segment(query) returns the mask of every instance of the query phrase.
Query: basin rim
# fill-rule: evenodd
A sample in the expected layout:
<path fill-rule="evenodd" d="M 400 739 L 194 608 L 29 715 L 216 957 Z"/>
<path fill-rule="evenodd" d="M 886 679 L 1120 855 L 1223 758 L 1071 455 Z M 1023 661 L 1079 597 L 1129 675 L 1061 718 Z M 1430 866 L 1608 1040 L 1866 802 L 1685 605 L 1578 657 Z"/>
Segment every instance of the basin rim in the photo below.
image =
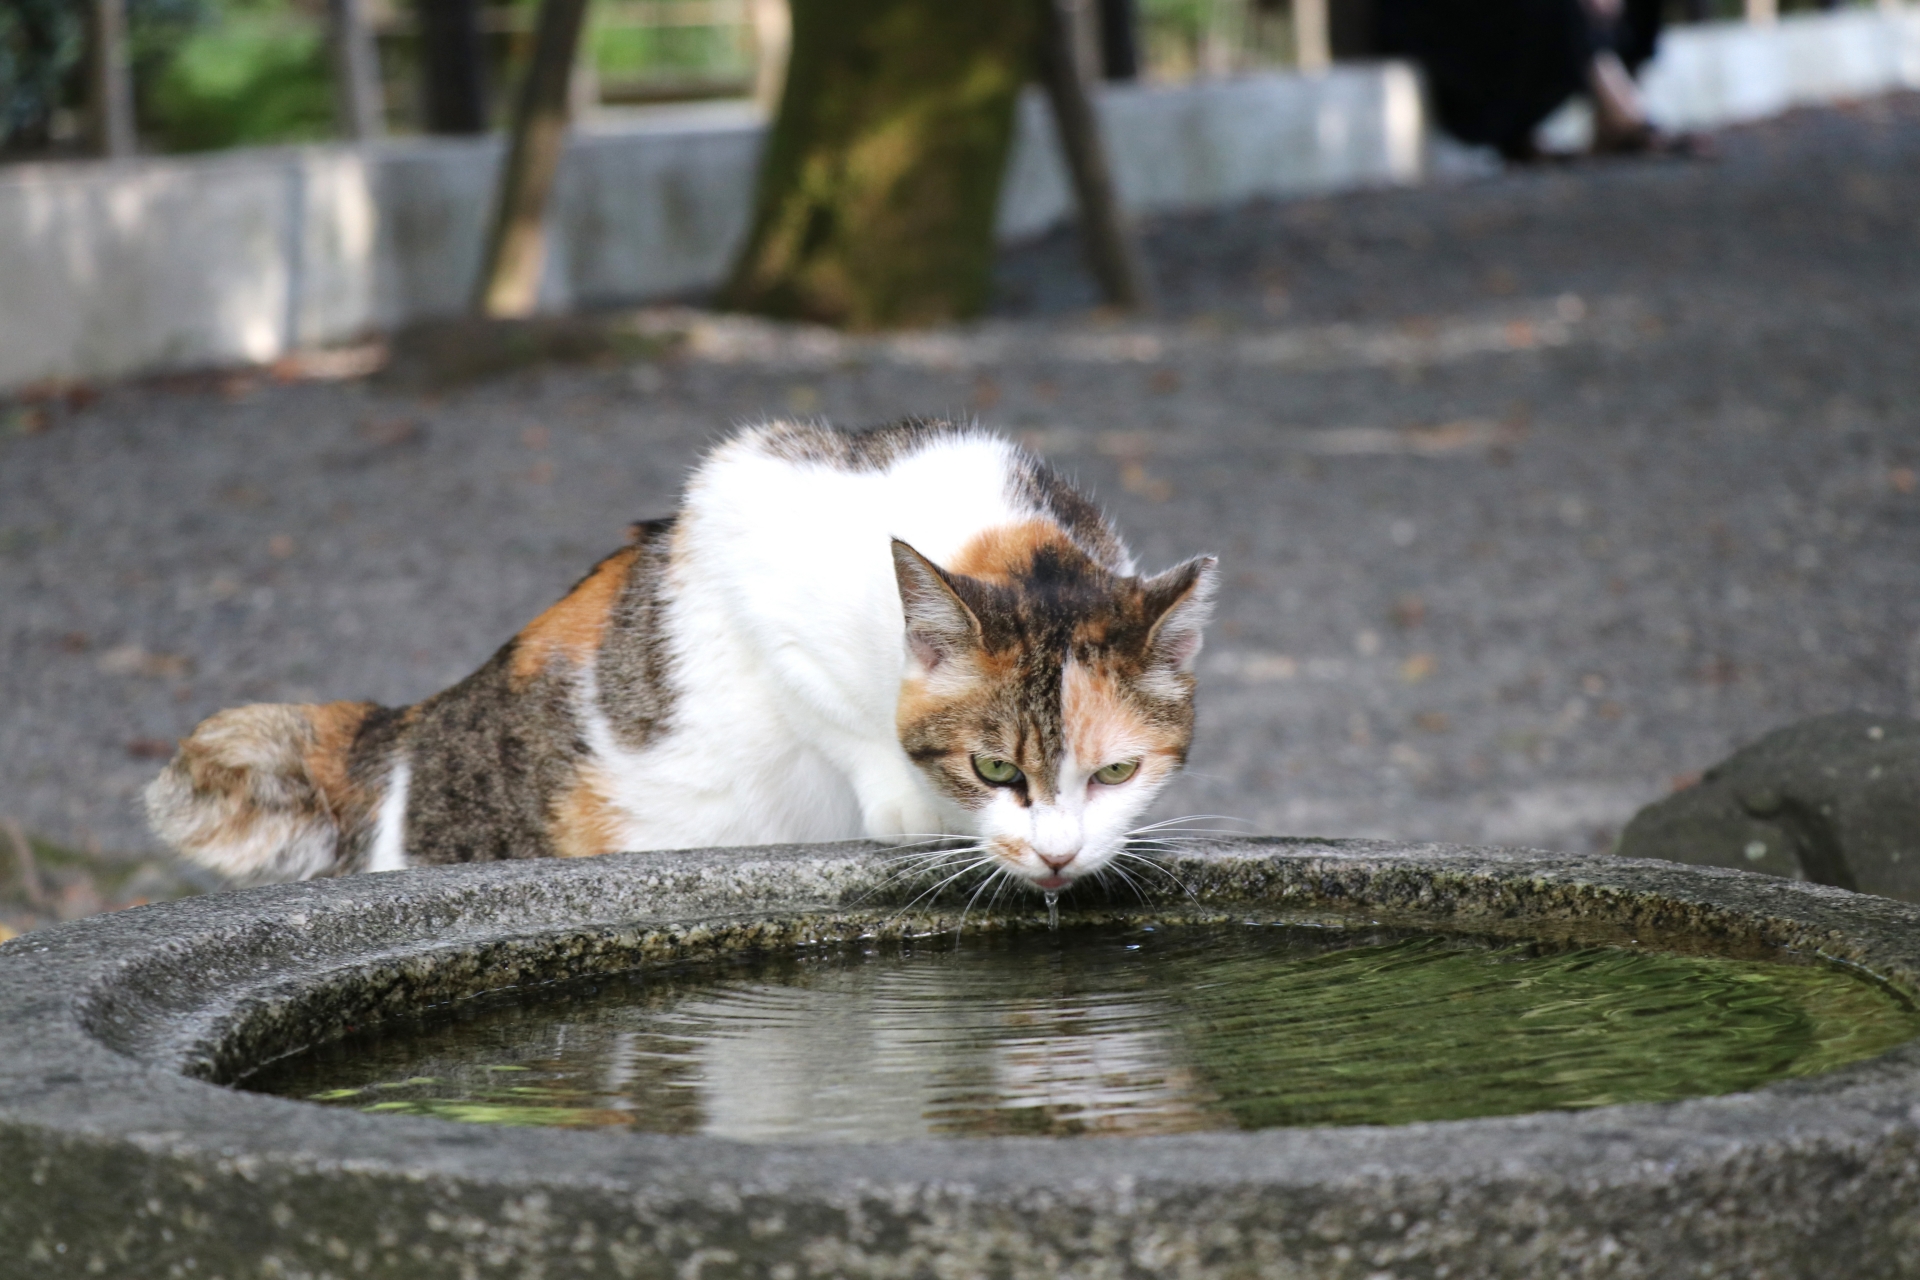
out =
<path fill-rule="evenodd" d="M 231 1010 L 212 997 L 286 979 L 246 966 L 251 947 L 280 946 L 310 976 L 535 933 L 629 922 L 781 916 L 800 909 L 845 908 L 886 874 L 878 845 L 859 842 L 473 864 L 260 888 L 132 909 L 22 936 L 0 948 L 0 1138 L 30 1151 L 80 1146 L 179 1167 L 207 1164 L 250 1177 L 346 1171 L 375 1178 L 528 1193 L 591 1189 L 643 1215 L 770 1196 L 829 1205 L 956 1195 L 971 1202 L 1073 1204 L 1101 1213 L 1168 1195 L 1193 1203 L 1279 1193 L 1375 1197 L 1494 1183 L 1579 1199 L 1631 1188 L 1662 1193 L 1781 1154 L 1830 1152 L 1868 1163 L 1920 1149 L 1920 1041 L 1839 1071 L 1722 1097 L 1399 1126 L 1221 1132 L 1159 1137 L 933 1139 L 879 1144 L 749 1143 L 702 1137 L 483 1127 L 415 1117 L 375 1116 L 231 1090 L 180 1073 L 181 1049 Z M 1468 898 L 1512 922 L 1556 902 L 1700 921 L 1866 966 L 1909 995 L 1920 991 L 1920 906 L 1737 871 L 1598 856 L 1359 841 L 1236 838 L 1200 843 L 1180 864 L 1209 883 L 1292 886 L 1322 904 L 1396 893 L 1416 911 L 1424 884 L 1435 923 L 1464 930 L 1497 917 L 1461 910 Z M 177 964 L 186 956 L 205 977 L 200 989 L 127 994 L 143 966 Z"/>

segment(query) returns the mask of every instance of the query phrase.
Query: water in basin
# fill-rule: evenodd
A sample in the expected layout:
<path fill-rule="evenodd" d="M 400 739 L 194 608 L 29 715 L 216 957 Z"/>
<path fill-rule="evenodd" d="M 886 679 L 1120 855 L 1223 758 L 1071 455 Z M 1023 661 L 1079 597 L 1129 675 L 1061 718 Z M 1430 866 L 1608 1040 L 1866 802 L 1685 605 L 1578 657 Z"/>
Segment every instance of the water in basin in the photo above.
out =
<path fill-rule="evenodd" d="M 270 1064 L 241 1087 L 342 1107 L 488 1123 L 618 1128 L 752 1140 L 893 1140 L 932 1136 L 1140 1134 L 1313 1125 L 1388 1124 L 1666 1100 L 1739 1091 L 1865 1059 L 1920 1034 L 1920 1016 L 1908 1001 L 1862 974 L 1829 964 L 1701 957 L 1620 945 L 1551 944 L 1384 930 L 1242 924 L 1106 925 L 828 947 L 704 962 L 502 992 L 375 1028 Z"/>

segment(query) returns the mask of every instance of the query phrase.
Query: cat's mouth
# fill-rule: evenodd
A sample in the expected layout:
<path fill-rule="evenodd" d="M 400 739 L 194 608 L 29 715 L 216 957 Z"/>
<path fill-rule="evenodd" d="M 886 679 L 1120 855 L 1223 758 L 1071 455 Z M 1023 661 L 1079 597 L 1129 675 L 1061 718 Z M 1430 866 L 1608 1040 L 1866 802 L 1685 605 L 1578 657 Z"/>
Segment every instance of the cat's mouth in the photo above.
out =
<path fill-rule="evenodd" d="M 1056 893 L 1070 886 L 1086 872 L 1084 853 L 1061 860 L 1044 858 L 1023 842 L 1002 838 L 993 841 L 994 852 L 1019 876 L 1043 892 Z"/>

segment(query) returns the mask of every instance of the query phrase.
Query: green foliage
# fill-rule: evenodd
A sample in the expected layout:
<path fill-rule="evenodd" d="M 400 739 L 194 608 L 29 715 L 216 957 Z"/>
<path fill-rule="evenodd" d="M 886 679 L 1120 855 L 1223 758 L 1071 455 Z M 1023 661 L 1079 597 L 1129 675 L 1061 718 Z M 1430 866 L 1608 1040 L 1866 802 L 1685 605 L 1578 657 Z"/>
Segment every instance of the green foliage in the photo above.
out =
<path fill-rule="evenodd" d="M 737 28 L 712 26 L 657 27 L 609 26 L 593 30 L 588 36 L 595 66 L 602 77 L 616 84 L 648 79 L 751 77 L 753 67 Z"/>
<path fill-rule="evenodd" d="M 283 0 L 225 0 L 218 22 L 201 24 L 176 45 L 147 85 L 142 105 L 144 129 L 167 150 L 200 150 L 239 145 L 315 140 L 331 136 L 334 129 L 333 97 L 324 31 Z"/>

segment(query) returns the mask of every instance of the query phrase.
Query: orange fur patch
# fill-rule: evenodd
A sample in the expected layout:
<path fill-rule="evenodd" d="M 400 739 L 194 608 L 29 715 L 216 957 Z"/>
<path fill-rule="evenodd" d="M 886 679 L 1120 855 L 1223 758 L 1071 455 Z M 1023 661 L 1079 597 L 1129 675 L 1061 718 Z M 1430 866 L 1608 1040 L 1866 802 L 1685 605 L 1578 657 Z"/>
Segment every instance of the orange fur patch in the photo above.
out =
<path fill-rule="evenodd" d="M 561 857 L 588 857 L 616 851 L 618 816 L 609 796 L 605 778 L 598 768 L 584 765 L 576 774 L 574 783 L 558 799 L 554 807 L 549 834 L 555 850 Z"/>
<path fill-rule="evenodd" d="M 1178 734 L 1142 716 L 1121 692 L 1112 674 L 1070 660 L 1064 670 L 1062 712 L 1064 736 L 1074 759 L 1084 769 L 1092 770 L 1128 759 L 1179 755 L 1185 746 Z"/>
<path fill-rule="evenodd" d="M 1081 554 L 1059 527 L 1044 520 L 1035 519 L 984 529 L 963 545 L 948 564 L 941 566 L 948 571 L 1004 585 L 1029 571 L 1036 553 L 1045 546 L 1063 548 L 1077 556 Z"/>
<path fill-rule="evenodd" d="M 548 668 L 557 657 L 583 666 L 599 648 L 613 608 L 624 587 L 639 549 L 630 547 L 608 557 L 569 594 L 542 613 L 518 634 L 510 673 L 515 684 L 523 684 Z"/>
<path fill-rule="evenodd" d="M 305 715 L 312 729 L 312 739 L 303 752 L 303 764 L 336 820 L 344 823 L 362 800 L 349 776 L 348 767 L 351 748 L 358 730 L 375 705 L 368 702 L 334 702 L 301 706 L 295 709 Z"/>

